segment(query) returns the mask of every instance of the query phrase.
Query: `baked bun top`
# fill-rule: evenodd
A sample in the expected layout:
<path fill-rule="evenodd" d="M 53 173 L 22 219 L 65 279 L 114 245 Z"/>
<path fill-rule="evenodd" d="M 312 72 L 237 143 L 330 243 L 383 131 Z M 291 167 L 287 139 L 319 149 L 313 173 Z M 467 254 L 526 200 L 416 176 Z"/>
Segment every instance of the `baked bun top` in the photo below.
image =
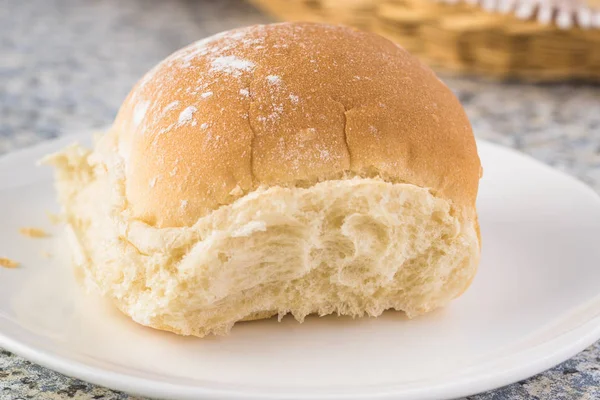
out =
<path fill-rule="evenodd" d="M 437 196 L 450 200 L 458 212 L 473 218 L 481 168 L 470 124 L 458 100 L 433 72 L 402 48 L 383 37 L 345 27 L 308 23 L 280 23 L 232 30 L 197 42 L 174 53 L 151 70 L 137 83 L 124 102 L 109 135 L 125 163 L 126 196 L 134 217 L 158 227 L 188 226 L 221 205 L 230 203 L 260 186 L 308 187 L 319 181 L 356 177 L 379 177 L 389 182 L 408 183 L 428 188 Z"/>

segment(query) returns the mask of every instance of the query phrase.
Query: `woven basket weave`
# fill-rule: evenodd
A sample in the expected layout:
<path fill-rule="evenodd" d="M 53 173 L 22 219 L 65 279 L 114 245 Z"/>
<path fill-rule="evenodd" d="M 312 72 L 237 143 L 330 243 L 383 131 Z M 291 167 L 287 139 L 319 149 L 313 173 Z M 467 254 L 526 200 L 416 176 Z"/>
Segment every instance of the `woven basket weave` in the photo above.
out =
<path fill-rule="evenodd" d="M 538 81 L 553 81 L 575 79 L 600 82 L 600 29 L 585 30 L 578 28 L 565 30 L 531 21 L 524 21 L 512 16 L 486 12 L 480 8 L 462 3 L 450 5 L 429 0 L 405 0 L 401 1 L 363 0 L 251 0 L 255 5 L 279 19 L 340 23 L 374 31 L 395 41 L 437 69 L 459 73 L 472 73 L 504 79 L 511 78 Z"/>

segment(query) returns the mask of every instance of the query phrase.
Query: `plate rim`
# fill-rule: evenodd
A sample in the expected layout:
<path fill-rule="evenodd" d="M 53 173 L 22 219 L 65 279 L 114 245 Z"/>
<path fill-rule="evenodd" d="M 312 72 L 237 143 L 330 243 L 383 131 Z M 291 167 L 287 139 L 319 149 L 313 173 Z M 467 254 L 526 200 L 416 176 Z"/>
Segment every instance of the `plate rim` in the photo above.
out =
<path fill-rule="evenodd" d="M 289 399 L 331 400 L 336 399 L 350 400 L 369 399 L 385 400 L 398 399 L 417 400 L 452 399 L 476 394 L 495 389 L 538 374 L 572 357 L 596 342 L 600 337 L 600 314 L 578 327 L 532 348 L 517 353 L 509 358 L 514 359 L 530 360 L 517 367 L 506 368 L 500 373 L 485 373 L 481 375 L 464 376 L 458 379 L 450 376 L 449 382 L 436 384 L 427 388 L 420 387 L 399 392 L 400 388 L 393 385 L 383 387 L 386 391 L 353 394 L 349 393 L 324 393 L 316 392 L 286 393 L 273 390 L 260 392 L 246 392 L 237 390 L 208 388 L 200 386 L 182 385 L 132 376 L 110 371 L 97 367 L 91 367 L 82 362 L 63 358 L 21 343 L 0 331 L 0 346 L 30 361 L 65 375 L 98 385 L 132 394 L 153 398 L 198 399 L 200 395 L 212 399 L 230 399 L 234 398 L 249 400 L 262 399 L 266 400 Z M 557 347 L 556 342 L 567 343 Z M 531 353 L 538 353 L 538 357 L 532 357 Z M 555 348 L 551 353 L 545 348 Z"/>

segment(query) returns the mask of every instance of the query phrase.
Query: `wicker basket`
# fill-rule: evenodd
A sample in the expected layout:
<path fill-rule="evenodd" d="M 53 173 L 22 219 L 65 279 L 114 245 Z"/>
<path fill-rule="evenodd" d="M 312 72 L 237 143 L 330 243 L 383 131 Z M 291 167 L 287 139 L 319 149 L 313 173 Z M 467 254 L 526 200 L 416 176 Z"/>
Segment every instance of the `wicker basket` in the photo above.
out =
<path fill-rule="evenodd" d="M 280 19 L 339 23 L 377 32 L 395 41 L 437 69 L 459 73 L 472 73 L 504 79 L 513 78 L 537 81 L 553 81 L 574 79 L 600 82 L 600 29 L 586 30 L 576 28 L 565 30 L 531 21 L 524 21 L 512 16 L 486 12 L 479 7 L 463 4 L 450 5 L 429 0 L 412 0 L 394 1 L 370 0 L 251 0 L 260 8 Z"/>

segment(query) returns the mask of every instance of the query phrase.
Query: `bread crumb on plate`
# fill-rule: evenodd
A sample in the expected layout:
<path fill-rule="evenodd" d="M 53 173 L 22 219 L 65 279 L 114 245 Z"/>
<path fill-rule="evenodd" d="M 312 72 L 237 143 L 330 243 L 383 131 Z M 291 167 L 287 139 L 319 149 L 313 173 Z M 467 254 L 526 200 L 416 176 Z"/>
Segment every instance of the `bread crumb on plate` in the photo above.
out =
<path fill-rule="evenodd" d="M 10 268 L 15 268 L 19 266 L 19 264 L 18 262 L 8 258 L 2 257 L 0 257 L 0 265 L 1 267 Z"/>
<path fill-rule="evenodd" d="M 19 229 L 19 233 L 25 236 L 32 238 L 43 238 L 49 236 L 49 234 L 45 231 L 43 229 L 31 227 L 23 227 Z"/>

